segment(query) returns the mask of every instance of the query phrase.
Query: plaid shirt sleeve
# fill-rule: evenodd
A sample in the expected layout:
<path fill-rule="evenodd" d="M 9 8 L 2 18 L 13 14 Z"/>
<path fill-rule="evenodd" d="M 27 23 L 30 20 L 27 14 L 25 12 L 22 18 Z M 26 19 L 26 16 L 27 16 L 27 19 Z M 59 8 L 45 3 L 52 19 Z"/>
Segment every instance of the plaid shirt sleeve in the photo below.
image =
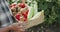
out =
<path fill-rule="evenodd" d="M 3 0 L 0 0 L 0 27 L 4 27 L 8 25 L 13 23 L 12 15 L 8 5 L 7 1 Z"/>

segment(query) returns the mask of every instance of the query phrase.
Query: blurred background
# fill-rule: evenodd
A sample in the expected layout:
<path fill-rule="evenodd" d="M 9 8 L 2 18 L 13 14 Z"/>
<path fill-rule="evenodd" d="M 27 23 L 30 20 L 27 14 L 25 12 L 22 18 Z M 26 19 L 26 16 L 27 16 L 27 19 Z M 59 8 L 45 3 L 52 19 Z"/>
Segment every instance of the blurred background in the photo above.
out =
<path fill-rule="evenodd" d="M 31 3 L 34 4 L 33 1 L 35 1 L 36 2 L 38 7 L 38 11 L 44 10 L 44 11 L 45 15 L 44 13 L 45 17 L 45 21 L 43 23 L 36 26 L 32 27 L 26 30 L 28 31 L 25 32 L 60 32 L 60 0 L 26 0 L 26 2 L 29 6 Z M 20 4 L 21 0 L 8 0 L 10 1 L 6 0 L 10 3 L 8 4 L 11 4 L 17 1 L 18 4 L 19 2 Z"/>

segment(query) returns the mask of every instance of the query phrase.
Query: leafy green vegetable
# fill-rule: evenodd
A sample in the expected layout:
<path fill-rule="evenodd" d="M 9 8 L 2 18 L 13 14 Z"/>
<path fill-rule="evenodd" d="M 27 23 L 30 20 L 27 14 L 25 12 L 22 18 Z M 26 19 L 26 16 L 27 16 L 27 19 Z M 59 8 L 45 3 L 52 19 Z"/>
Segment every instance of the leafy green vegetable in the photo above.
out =
<path fill-rule="evenodd" d="M 28 20 L 32 18 L 34 15 L 34 8 L 32 7 L 30 7 L 28 15 Z"/>

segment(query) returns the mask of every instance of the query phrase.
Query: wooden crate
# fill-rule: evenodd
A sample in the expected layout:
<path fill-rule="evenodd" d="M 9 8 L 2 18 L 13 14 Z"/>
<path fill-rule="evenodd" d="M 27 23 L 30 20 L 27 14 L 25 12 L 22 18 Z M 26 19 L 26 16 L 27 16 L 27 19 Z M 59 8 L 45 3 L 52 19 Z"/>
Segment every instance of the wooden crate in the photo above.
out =
<path fill-rule="evenodd" d="M 31 20 L 28 21 L 26 27 L 26 29 L 31 27 L 35 26 L 44 22 L 44 11 L 43 9 L 40 13 L 39 17 L 35 19 Z"/>

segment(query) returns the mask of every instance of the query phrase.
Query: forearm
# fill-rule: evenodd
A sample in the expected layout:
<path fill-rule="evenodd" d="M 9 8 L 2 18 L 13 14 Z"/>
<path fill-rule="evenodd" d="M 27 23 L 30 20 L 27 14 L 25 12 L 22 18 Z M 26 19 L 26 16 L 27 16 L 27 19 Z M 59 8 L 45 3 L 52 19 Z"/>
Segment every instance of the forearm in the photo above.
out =
<path fill-rule="evenodd" d="M 3 27 L 5 28 L 0 28 L 0 32 L 8 32 L 10 29 L 10 27 Z"/>

